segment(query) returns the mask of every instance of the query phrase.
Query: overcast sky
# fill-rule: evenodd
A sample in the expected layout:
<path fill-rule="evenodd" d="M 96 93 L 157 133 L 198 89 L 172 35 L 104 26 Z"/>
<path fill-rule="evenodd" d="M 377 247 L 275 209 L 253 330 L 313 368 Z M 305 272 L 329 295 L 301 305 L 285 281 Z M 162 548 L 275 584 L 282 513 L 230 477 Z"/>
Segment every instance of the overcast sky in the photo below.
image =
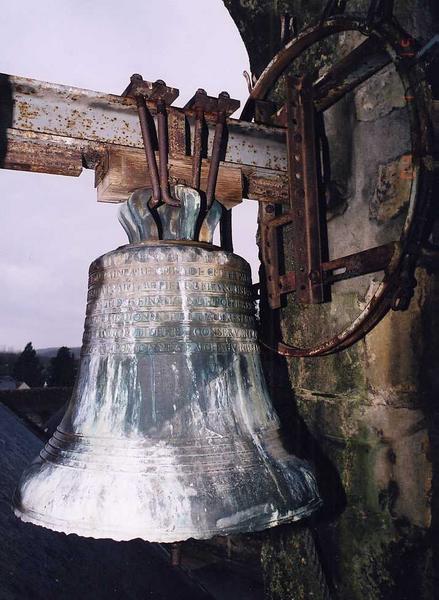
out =
<path fill-rule="evenodd" d="M 119 94 L 125 88 L 132 73 L 139 72 L 148 80 L 162 79 L 181 90 L 175 105 L 182 106 L 199 86 L 214 96 L 224 89 L 243 102 L 246 97 L 246 84 L 241 72 L 249 69 L 246 51 L 235 26 L 221 0 L 133 0 L 128 3 L 117 0 L 22 0 L 3 4 L 0 31 L 0 72 Z M 0 254 L 0 347 L 22 348 L 30 340 L 36 347 L 80 345 L 84 319 L 88 265 L 95 257 L 126 242 L 125 235 L 117 220 L 117 206 L 97 203 L 92 171 L 86 171 L 78 178 L 0 170 L 1 215 Z M 235 251 L 251 261 L 255 279 L 256 254 L 254 240 L 256 221 L 256 203 L 248 202 L 234 210 Z"/>

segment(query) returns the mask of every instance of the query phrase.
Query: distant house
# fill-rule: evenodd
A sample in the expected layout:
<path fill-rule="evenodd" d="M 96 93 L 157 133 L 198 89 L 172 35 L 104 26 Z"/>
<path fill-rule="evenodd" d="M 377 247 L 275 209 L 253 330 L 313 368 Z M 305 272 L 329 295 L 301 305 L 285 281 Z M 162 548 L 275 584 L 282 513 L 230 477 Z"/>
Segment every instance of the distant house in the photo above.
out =
<path fill-rule="evenodd" d="M 30 389 L 30 385 L 29 387 L 25 382 L 15 382 L 17 383 L 16 388 L 17 390 L 21 390 Z"/>
<path fill-rule="evenodd" d="M 30 389 L 28 385 L 24 382 L 16 381 L 14 377 L 6 375 L 8 376 L 0 376 L 0 391 L 19 390 Z"/>

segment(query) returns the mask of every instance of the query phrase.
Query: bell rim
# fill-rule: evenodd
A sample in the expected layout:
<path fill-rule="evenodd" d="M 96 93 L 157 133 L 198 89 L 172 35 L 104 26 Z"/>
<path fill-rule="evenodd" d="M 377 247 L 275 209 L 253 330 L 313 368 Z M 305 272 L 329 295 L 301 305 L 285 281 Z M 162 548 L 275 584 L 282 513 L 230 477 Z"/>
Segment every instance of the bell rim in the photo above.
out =
<path fill-rule="evenodd" d="M 69 523 L 63 519 L 43 519 L 37 517 L 41 514 L 31 510 L 23 511 L 13 504 L 14 513 L 22 522 L 67 535 L 77 535 L 81 537 L 93 539 L 109 539 L 119 542 L 140 539 L 147 542 L 156 543 L 171 543 L 185 541 L 190 539 L 201 540 L 207 540 L 217 536 L 221 536 L 256 533 L 279 526 L 299 521 L 309 517 L 323 506 L 323 502 L 320 496 L 316 496 L 308 503 L 290 511 L 283 517 L 273 516 L 276 511 L 271 512 L 268 520 L 259 520 L 257 526 L 249 527 L 243 522 L 231 526 L 212 529 L 203 529 L 203 531 L 181 531 L 175 534 L 162 531 L 158 536 L 157 530 L 149 537 L 145 534 L 123 533 L 123 530 L 100 529 L 100 535 L 93 535 L 91 528 L 87 527 L 62 527 L 61 522 Z"/>

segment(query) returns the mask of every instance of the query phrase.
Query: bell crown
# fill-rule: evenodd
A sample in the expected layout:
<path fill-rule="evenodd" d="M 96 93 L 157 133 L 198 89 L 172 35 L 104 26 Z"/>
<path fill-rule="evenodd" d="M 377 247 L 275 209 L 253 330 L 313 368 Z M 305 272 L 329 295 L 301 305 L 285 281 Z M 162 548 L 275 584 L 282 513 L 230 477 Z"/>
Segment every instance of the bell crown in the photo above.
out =
<path fill-rule="evenodd" d="M 157 207 L 151 209 L 150 202 L 153 191 L 149 188 L 142 188 L 133 192 L 127 201 L 122 204 L 119 213 L 119 220 L 127 235 L 130 243 L 155 240 L 175 240 L 198 241 L 213 244 L 213 236 L 224 209 L 218 201 L 214 200 L 210 208 L 206 209 L 205 204 L 198 190 L 178 183 L 171 188 L 172 196 L 178 201 L 179 207 L 164 203 Z"/>

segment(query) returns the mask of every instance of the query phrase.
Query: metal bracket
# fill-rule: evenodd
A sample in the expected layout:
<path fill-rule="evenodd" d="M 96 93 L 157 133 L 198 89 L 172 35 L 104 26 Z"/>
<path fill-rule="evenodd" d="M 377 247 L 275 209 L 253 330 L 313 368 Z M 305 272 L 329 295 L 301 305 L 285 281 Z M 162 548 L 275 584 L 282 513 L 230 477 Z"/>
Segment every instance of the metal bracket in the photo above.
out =
<path fill-rule="evenodd" d="M 296 78 L 290 77 L 286 80 L 287 100 L 281 114 L 286 118 L 289 191 L 289 207 L 279 215 L 275 215 L 275 205 L 265 205 L 261 220 L 261 234 L 262 256 L 266 269 L 269 306 L 273 309 L 280 308 L 282 295 L 295 292 L 298 303 L 311 304 L 324 302 L 329 296 L 329 286 L 333 283 L 386 269 L 396 249 L 402 246 L 396 241 L 330 261 L 322 260 L 327 252 L 321 230 L 322 217 L 319 200 L 319 182 L 320 178 L 317 142 L 314 120 L 313 84 L 309 77 Z M 400 273 L 400 284 L 392 304 L 393 310 L 404 310 L 408 308 L 416 283 L 413 273 L 418 259 L 418 248 L 413 252 L 405 252 Z M 281 275 L 278 254 L 278 229 L 288 224 L 292 225 L 292 253 L 295 270 Z"/>
<path fill-rule="evenodd" d="M 214 113 L 216 121 L 206 191 L 205 214 L 210 209 L 215 198 L 215 192 L 219 169 L 227 119 L 240 105 L 239 101 L 231 98 L 227 92 L 222 92 L 215 98 L 207 95 L 204 89 L 199 89 L 186 105 L 184 109 L 195 113 L 192 183 L 194 188 L 199 189 L 200 183 L 202 152 L 202 139 L 205 113 Z M 233 251 L 232 238 L 231 216 L 230 212 L 223 211 L 221 219 L 221 245 L 225 250 Z"/>
<path fill-rule="evenodd" d="M 287 356 L 322 356 L 346 349 L 366 335 L 391 310 L 404 310 L 408 308 L 416 284 L 415 267 L 437 265 L 439 254 L 436 247 L 426 256 L 427 241 L 438 213 L 433 204 L 434 192 L 439 182 L 439 164 L 436 159 L 439 130 L 439 104 L 432 95 L 435 89 L 433 79 L 429 78 L 434 52 L 430 52 L 433 42 L 420 55 L 423 61 L 415 60 L 417 44 L 394 20 L 388 20 L 393 2 L 379 1 L 372 2 L 369 20 L 339 14 L 309 27 L 292 40 L 274 57 L 253 87 L 240 118 L 248 120 L 255 116 L 256 103 L 267 99 L 277 80 L 300 54 L 331 33 L 354 30 L 365 33 L 367 39 L 335 64 L 317 81 L 290 79 L 287 88 L 287 103 L 270 120 L 286 126 L 289 191 L 288 203 L 282 203 L 282 210 L 273 202 L 260 208 L 261 254 L 265 269 L 269 306 L 274 309 L 280 308 L 283 295 L 294 291 L 297 301 L 305 304 L 326 301 L 331 284 L 342 280 L 380 271 L 384 273 L 382 281 L 358 316 L 337 334 L 310 347 L 295 347 L 279 340 L 276 347 L 270 349 Z M 391 62 L 395 64 L 405 91 L 413 143 L 410 159 L 412 184 L 407 215 L 400 240 L 332 260 L 327 260 L 327 241 L 322 225 L 323 188 L 324 136 L 314 125 L 314 118 Z M 283 273 L 279 244 L 279 228 L 289 224 L 294 270 Z M 411 60 L 405 60 L 409 43 Z"/>
<path fill-rule="evenodd" d="M 136 99 L 138 96 L 142 96 L 146 100 L 154 101 L 163 100 L 167 105 L 171 105 L 179 95 L 179 89 L 167 86 L 164 81 L 160 80 L 153 82 L 146 81 L 140 74 L 133 74 L 130 79 L 130 83 L 121 95 L 124 97 L 128 97 Z"/>
<path fill-rule="evenodd" d="M 136 100 L 145 151 L 153 192 L 150 204 L 151 208 L 157 207 L 161 202 L 173 206 L 179 206 L 179 201 L 173 198 L 169 192 L 168 159 L 167 113 L 166 106 L 171 104 L 179 95 L 179 89 L 168 87 L 163 80 L 158 80 L 154 83 L 144 80 L 140 74 L 132 74 L 130 83 L 121 95 L 131 97 Z M 154 149 L 155 126 L 146 103 L 146 99 L 155 104 L 157 123 L 157 132 L 159 155 L 159 167 L 158 169 Z"/>

